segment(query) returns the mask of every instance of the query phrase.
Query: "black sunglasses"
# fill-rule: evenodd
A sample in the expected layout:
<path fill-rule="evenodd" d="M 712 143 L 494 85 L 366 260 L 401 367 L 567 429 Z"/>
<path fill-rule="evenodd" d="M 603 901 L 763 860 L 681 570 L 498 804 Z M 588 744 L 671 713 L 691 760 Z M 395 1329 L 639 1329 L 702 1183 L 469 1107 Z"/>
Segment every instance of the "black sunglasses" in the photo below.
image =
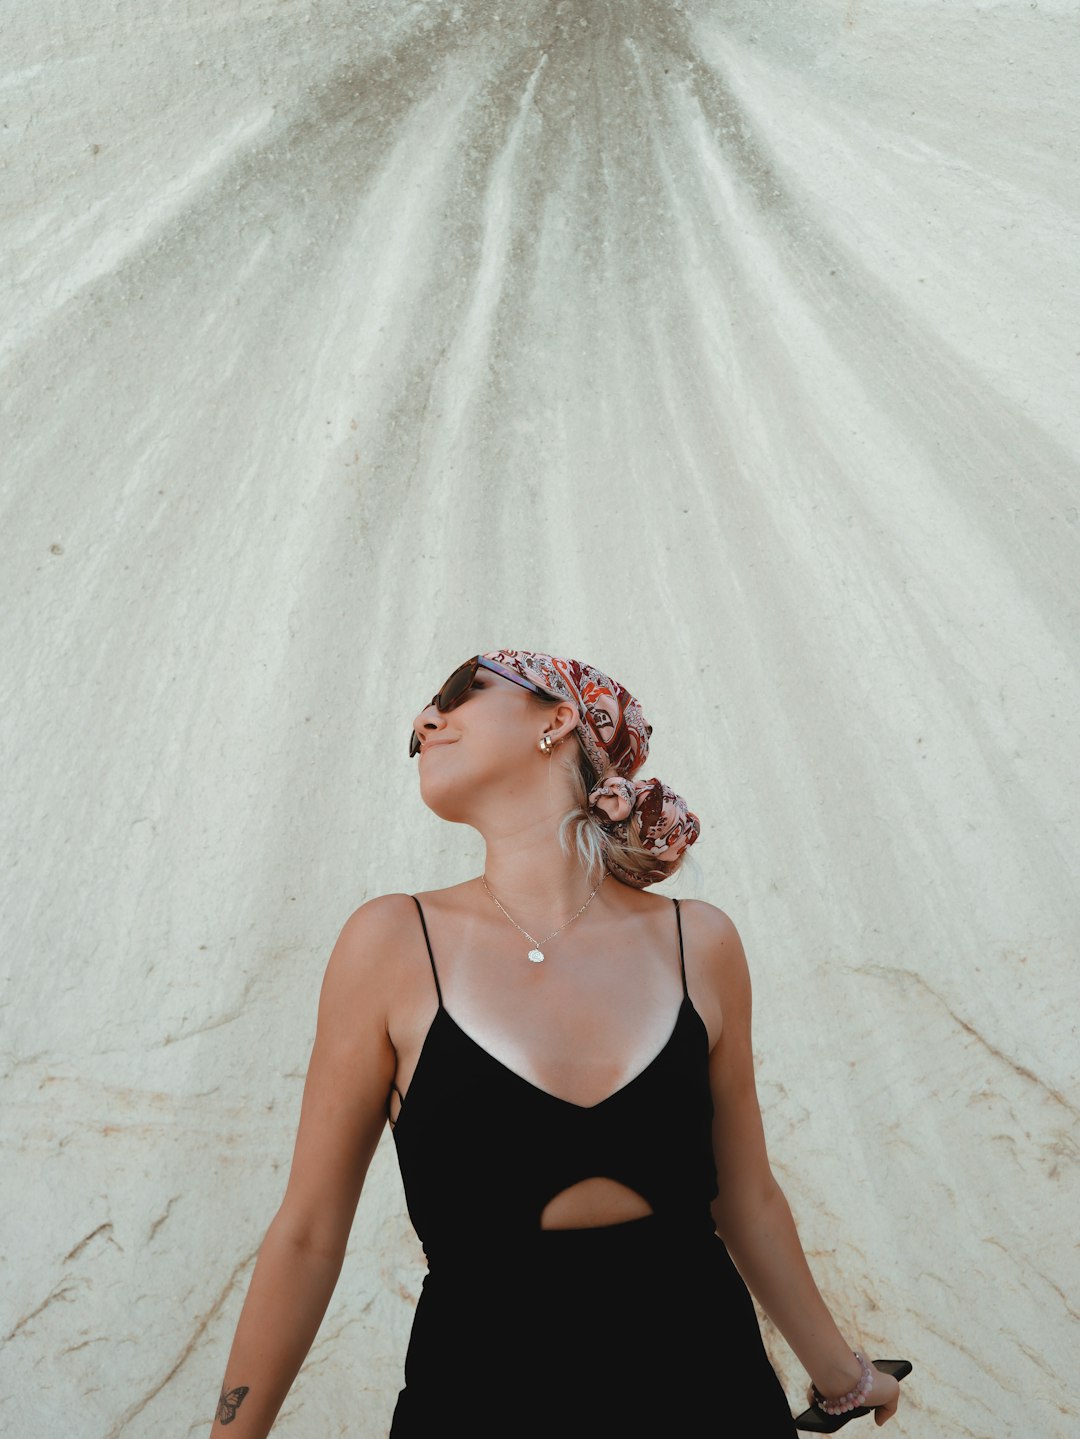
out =
<path fill-rule="evenodd" d="M 479 668 L 487 669 L 538 694 L 548 697 L 548 692 L 503 665 L 480 656 L 474 656 L 453 672 L 430 702 L 442 713 L 448 712 L 461 702 L 473 685 Z M 420 751 L 422 742 L 414 729 L 410 738 L 409 756 L 414 758 Z"/>

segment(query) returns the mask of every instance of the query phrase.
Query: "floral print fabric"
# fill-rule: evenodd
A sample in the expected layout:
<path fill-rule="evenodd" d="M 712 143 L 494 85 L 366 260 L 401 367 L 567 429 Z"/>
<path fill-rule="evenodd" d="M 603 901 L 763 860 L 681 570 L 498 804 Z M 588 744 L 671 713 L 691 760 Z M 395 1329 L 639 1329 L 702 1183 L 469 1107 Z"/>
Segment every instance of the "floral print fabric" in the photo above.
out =
<path fill-rule="evenodd" d="M 641 844 L 656 856 L 656 869 L 644 875 L 631 873 L 612 861 L 608 868 L 623 882 L 640 888 L 660 881 L 700 834 L 699 818 L 688 809 L 685 800 L 656 778 L 634 782 L 631 777 L 640 769 L 648 755 L 652 726 L 646 722 L 639 702 L 620 684 L 588 663 L 535 652 L 506 650 L 485 653 L 484 657 L 511 668 L 549 693 L 574 702 L 581 717 L 575 732 L 600 780 L 589 796 L 589 804 L 603 815 L 608 826 L 624 832 L 631 815 L 637 813 Z"/>

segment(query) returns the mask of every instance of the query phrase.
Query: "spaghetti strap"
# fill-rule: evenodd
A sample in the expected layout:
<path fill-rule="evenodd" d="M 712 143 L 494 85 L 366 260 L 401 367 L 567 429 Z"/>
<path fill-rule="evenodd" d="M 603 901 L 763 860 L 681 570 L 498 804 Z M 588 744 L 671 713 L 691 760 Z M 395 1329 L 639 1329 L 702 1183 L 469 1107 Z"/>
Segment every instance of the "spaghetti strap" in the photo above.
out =
<path fill-rule="evenodd" d="M 443 1009 L 443 1001 L 437 972 L 422 908 L 419 901 L 415 895 L 411 895 L 418 909 L 426 943 L 440 1008 Z"/>
<path fill-rule="evenodd" d="M 679 952 L 681 973 L 684 992 L 684 997 L 689 998 L 685 969 L 685 964 L 683 948 L 683 939 L 681 925 L 681 915 L 678 898 L 673 897 L 673 902 L 675 906 L 677 922 L 679 942 Z"/>

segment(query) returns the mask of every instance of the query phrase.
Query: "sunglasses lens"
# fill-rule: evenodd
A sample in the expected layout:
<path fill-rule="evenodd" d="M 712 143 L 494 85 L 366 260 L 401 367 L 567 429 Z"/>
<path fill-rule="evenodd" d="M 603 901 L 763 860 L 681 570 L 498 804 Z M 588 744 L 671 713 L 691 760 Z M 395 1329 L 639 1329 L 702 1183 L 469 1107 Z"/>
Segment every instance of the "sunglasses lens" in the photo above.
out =
<path fill-rule="evenodd" d="M 436 701 L 438 709 L 443 712 L 451 708 L 470 688 L 476 673 L 477 666 L 474 660 L 470 660 L 457 669 L 444 684 L 440 690 Z"/>
<path fill-rule="evenodd" d="M 478 668 L 477 657 L 464 663 L 448 678 L 432 701 L 440 712 L 445 712 L 453 708 L 468 691 L 475 677 Z M 415 757 L 420 751 L 421 741 L 414 730 L 410 738 L 409 757 Z"/>

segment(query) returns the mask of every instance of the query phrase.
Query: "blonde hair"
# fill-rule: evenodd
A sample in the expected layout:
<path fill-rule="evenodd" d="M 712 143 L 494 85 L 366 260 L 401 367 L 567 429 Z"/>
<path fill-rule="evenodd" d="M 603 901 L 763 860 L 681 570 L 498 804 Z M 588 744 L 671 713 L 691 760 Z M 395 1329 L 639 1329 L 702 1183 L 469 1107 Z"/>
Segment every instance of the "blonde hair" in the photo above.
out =
<path fill-rule="evenodd" d="M 636 813 L 620 824 L 613 824 L 588 805 L 588 795 L 599 781 L 592 765 L 580 744 L 575 744 L 576 760 L 566 766 L 571 785 L 573 805 L 561 818 L 557 832 L 560 847 L 566 856 L 576 855 L 586 874 L 589 885 L 595 886 L 608 871 L 610 859 L 632 872 L 647 872 L 655 867 L 655 860 L 639 842 Z"/>
<path fill-rule="evenodd" d="M 619 868 L 631 875 L 654 876 L 658 868 L 664 871 L 661 879 L 653 878 L 647 883 L 662 883 L 687 869 L 697 887 L 700 881 L 700 871 L 688 849 L 673 864 L 667 865 L 641 843 L 638 812 L 634 811 L 626 821 L 612 823 L 602 811 L 589 807 L 588 796 L 601 781 L 586 751 L 575 733 L 575 759 L 565 766 L 570 781 L 573 803 L 558 822 L 557 838 L 564 855 L 578 858 L 590 885 L 597 885 L 608 871 L 624 882 L 618 872 Z M 563 696 L 537 692 L 531 698 L 544 706 L 563 702 Z"/>
<path fill-rule="evenodd" d="M 581 744 L 576 743 L 576 761 L 566 765 L 571 784 L 573 805 L 560 819 L 556 837 L 566 857 L 577 856 L 591 886 L 596 885 L 609 870 L 619 878 L 618 868 L 632 875 L 654 876 L 658 866 L 657 856 L 641 843 L 638 815 L 636 811 L 625 821 L 616 823 L 607 820 L 601 811 L 589 807 L 588 796 L 600 781 Z M 669 879 L 679 872 L 686 857 L 685 852 L 679 861 L 664 868 L 663 880 Z M 661 882 L 653 878 L 650 883 Z"/>

